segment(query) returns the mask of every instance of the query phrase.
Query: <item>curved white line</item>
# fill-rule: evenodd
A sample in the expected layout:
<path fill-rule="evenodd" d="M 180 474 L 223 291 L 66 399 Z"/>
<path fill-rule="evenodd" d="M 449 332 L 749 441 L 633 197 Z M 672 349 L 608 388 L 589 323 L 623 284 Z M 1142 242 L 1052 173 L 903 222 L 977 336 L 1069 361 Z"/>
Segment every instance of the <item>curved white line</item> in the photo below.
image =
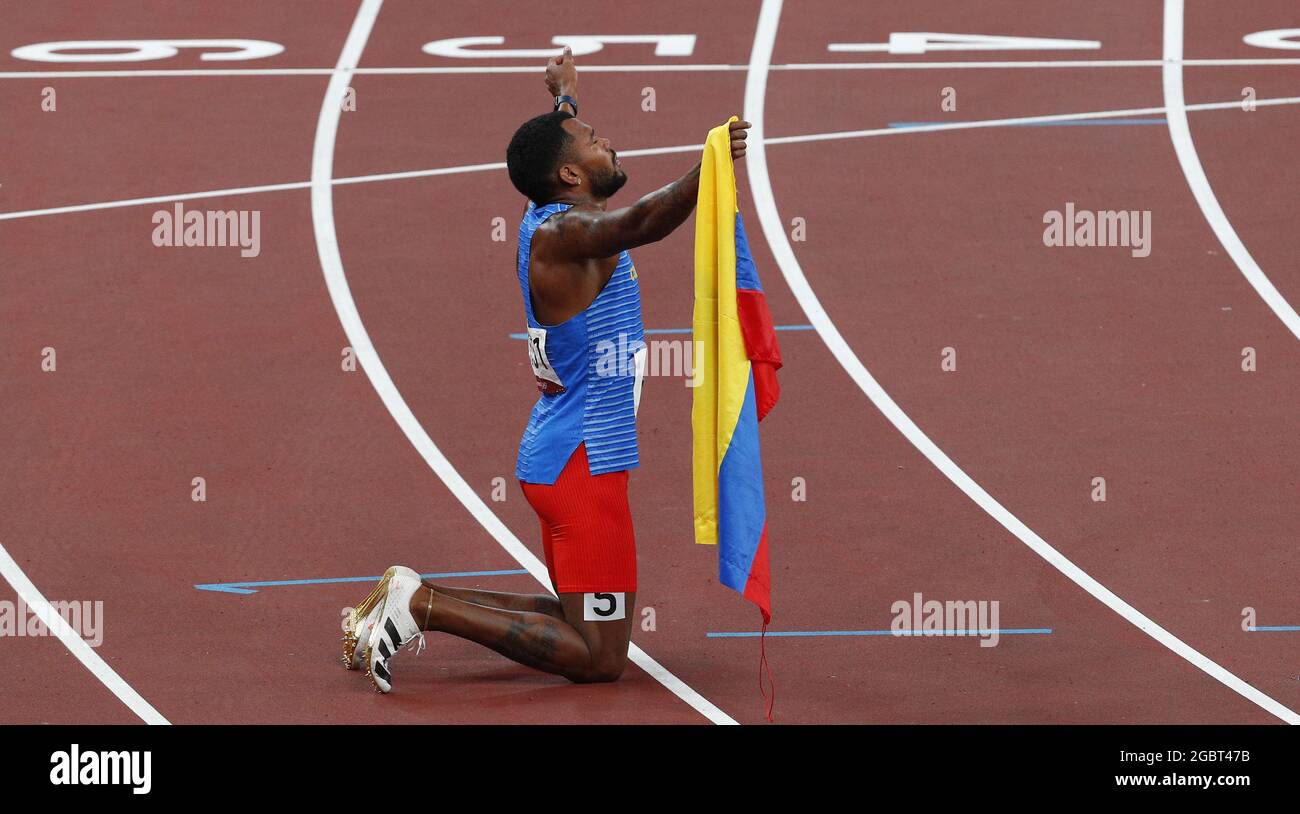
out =
<path fill-rule="evenodd" d="M 1277 290 L 1252 257 L 1238 236 L 1220 205 L 1207 178 L 1193 142 L 1186 113 L 1181 62 L 1183 50 L 1183 0 L 1166 0 L 1164 8 L 1163 37 L 1163 55 L 1165 62 L 1162 70 L 1163 90 L 1169 132 L 1182 171 L 1203 214 L 1219 241 L 1251 285 L 1296 338 L 1300 340 L 1300 316 Z"/>
<path fill-rule="evenodd" d="M 171 723 L 163 716 L 112 669 L 55 610 L 12 558 L 4 547 L 0 544 L 0 572 L 14 589 L 22 600 L 60 640 L 76 658 L 120 700 L 147 724 L 164 725 Z"/>
<path fill-rule="evenodd" d="M 768 170 L 763 136 L 767 67 L 775 42 L 782 0 L 763 0 L 745 89 L 744 118 L 752 123 L 747 158 L 750 186 L 763 231 L 786 281 L 810 321 L 843 368 L 883 415 L 941 472 L 984 511 L 1065 576 L 1148 635 L 1229 688 L 1290 724 L 1300 723 L 1300 716 L 1201 654 L 1128 604 L 1057 551 L 990 495 L 927 437 L 876 381 L 838 331 L 811 288 L 791 248 L 777 210 Z"/>
<path fill-rule="evenodd" d="M 344 95 L 384 0 L 363 0 L 325 94 L 318 119 L 312 156 L 311 195 L 313 224 L 320 263 L 333 305 L 352 348 L 381 400 L 412 445 L 458 500 L 495 540 L 541 584 L 551 590 L 548 572 L 535 555 L 498 519 L 442 453 L 413 414 L 393 382 L 373 346 L 350 293 L 337 242 L 332 203 L 334 149 Z M 714 724 L 733 724 L 737 722 L 653 659 L 635 644 L 629 644 L 629 659 Z"/>

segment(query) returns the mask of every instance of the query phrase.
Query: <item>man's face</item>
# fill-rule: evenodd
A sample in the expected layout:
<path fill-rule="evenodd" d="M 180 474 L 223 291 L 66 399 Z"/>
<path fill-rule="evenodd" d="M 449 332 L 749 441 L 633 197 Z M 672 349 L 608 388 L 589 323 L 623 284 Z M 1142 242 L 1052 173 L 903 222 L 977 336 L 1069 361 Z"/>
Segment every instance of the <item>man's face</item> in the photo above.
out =
<path fill-rule="evenodd" d="M 564 121 L 562 125 L 571 137 L 569 159 L 563 163 L 578 166 L 592 188 L 592 194 L 604 198 L 612 197 L 626 182 L 628 178 L 607 138 L 599 137 L 594 128 L 578 119 L 572 118 Z"/>

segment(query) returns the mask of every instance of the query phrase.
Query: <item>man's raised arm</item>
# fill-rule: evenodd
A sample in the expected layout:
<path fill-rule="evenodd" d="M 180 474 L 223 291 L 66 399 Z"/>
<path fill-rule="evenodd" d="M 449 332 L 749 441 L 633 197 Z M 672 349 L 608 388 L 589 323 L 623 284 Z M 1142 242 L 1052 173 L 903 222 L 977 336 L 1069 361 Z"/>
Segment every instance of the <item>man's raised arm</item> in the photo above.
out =
<path fill-rule="evenodd" d="M 661 240 L 667 236 L 686 220 L 696 204 L 701 166 L 698 161 L 691 170 L 680 178 L 657 190 L 644 196 L 631 206 L 611 211 L 585 206 L 574 206 L 561 217 L 547 222 L 556 240 L 545 240 L 545 250 L 551 260 L 580 260 L 613 256 L 622 251 Z M 747 129 L 752 125 L 745 121 L 730 122 L 730 144 L 733 161 L 745 156 Z"/>
<path fill-rule="evenodd" d="M 548 60 L 545 72 L 545 82 L 548 90 L 554 101 L 566 97 L 570 100 L 556 106 L 555 110 L 566 112 L 576 116 L 577 111 L 576 106 L 577 82 L 576 64 L 569 46 L 565 46 L 563 54 Z M 527 213 L 531 205 L 531 201 L 525 200 L 523 214 Z"/>
<path fill-rule="evenodd" d="M 546 82 L 548 90 L 554 99 L 558 101 L 564 96 L 571 100 L 576 100 L 577 92 L 577 81 L 576 64 L 569 46 L 565 46 L 563 54 L 548 61 L 546 72 Z M 565 101 L 558 105 L 554 108 L 577 116 L 576 101 Z"/>
<path fill-rule="evenodd" d="M 620 252 L 663 239 L 685 221 L 695 206 L 701 166 L 698 162 L 687 174 L 640 199 L 630 206 L 611 211 L 588 207 L 575 207 L 567 211 L 564 217 L 554 220 L 555 243 L 547 242 L 557 260 L 578 260 L 613 256 Z"/>

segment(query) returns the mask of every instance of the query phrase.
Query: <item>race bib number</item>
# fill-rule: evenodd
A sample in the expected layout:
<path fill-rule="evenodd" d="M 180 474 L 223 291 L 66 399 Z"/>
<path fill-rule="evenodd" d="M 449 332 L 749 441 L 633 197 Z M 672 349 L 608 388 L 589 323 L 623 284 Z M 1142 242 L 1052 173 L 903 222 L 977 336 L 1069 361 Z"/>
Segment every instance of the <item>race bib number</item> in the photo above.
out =
<path fill-rule="evenodd" d="M 584 593 L 584 621 L 606 621 L 621 620 L 626 618 L 625 593 Z"/>
<path fill-rule="evenodd" d="M 634 417 L 638 412 L 647 363 L 648 353 L 648 348 L 644 345 L 636 351 L 633 358 L 635 378 L 634 385 Z"/>
<path fill-rule="evenodd" d="M 545 329 L 528 327 L 528 348 L 531 366 L 536 379 L 538 388 L 543 394 L 550 395 L 564 393 L 566 389 L 548 359 L 546 348 L 547 331 Z"/>

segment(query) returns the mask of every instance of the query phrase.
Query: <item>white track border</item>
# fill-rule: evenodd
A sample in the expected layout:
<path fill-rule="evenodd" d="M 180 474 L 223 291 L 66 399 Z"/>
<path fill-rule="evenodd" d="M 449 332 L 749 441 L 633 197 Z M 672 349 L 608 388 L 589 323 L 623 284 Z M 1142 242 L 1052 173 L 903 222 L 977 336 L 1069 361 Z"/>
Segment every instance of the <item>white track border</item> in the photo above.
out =
<path fill-rule="evenodd" d="M 1162 72 L 1162 83 L 1168 129 L 1182 171 L 1197 203 L 1219 241 L 1243 275 L 1264 301 L 1296 338 L 1300 340 L 1300 316 L 1278 291 L 1253 258 L 1237 234 L 1219 203 L 1202 166 L 1192 139 L 1184 96 L 1182 62 L 1184 9 L 1182 0 L 1166 0 L 1164 8 L 1163 35 L 1163 52 L 1165 59 Z"/>

